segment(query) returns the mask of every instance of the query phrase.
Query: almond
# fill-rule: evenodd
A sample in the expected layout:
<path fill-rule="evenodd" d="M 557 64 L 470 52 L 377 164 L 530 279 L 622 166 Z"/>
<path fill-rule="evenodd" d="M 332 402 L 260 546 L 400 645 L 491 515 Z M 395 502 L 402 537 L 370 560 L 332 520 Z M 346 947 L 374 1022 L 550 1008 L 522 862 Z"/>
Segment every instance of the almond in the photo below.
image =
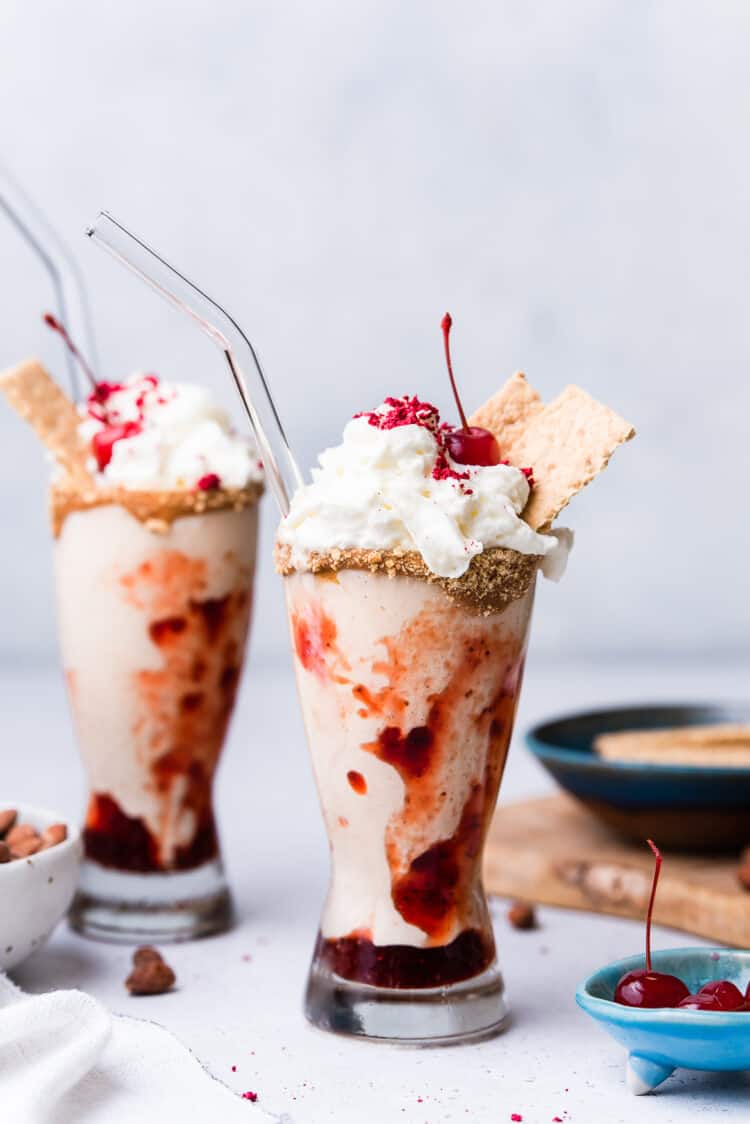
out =
<path fill-rule="evenodd" d="M 5 837 L 5 841 L 11 849 L 15 849 L 17 845 L 24 840 L 38 837 L 37 831 L 31 824 L 25 823 L 20 823 L 13 826 L 7 833 Z"/>
<path fill-rule="evenodd" d="M 4 836 L 8 830 L 12 828 L 16 821 L 17 813 L 15 809 L 6 809 L 4 810 L 0 810 L 0 837 Z"/>
<path fill-rule="evenodd" d="M 508 920 L 513 927 L 519 930 L 530 930 L 536 928 L 537 922 L 534 908 L 531 904 L 520 901 L 515 901 L 511 906 L 507 914 Z"/>
<path fill-rule="evenodd" d="M 42 848 L 46 848 L 54 846 L 64 841 L 67 837 L 68 832 L 67 825 L 63 823 L 55 823 L 44 830 L 41 837 L 42 844 Z"/>
<path fill-rule="evenodd" d="M 172 969 L 161 959 L 147 959 L 134 967 L 127 979 L 125 985 L 131 995 L 151 995 L 164 993 L 174 985 L 176 977 Z"/>
<path fill-rule="evenodd" d="M 35 833 L 33 835 L 25 837 L 13 844 L 11 851 L 12 857 L 16 859 L 29 857 L 39 851 L 42 846 L 42 838 Z"/>

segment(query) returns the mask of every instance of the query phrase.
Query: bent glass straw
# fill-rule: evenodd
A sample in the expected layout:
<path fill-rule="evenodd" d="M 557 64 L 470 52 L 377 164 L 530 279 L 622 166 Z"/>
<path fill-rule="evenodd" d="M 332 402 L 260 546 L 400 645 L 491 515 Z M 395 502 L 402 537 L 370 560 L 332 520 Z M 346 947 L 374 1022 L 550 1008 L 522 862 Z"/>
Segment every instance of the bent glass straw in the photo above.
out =
<path fill-rule="evenodd" d="M 0 209 L 39 258 L 50 277 L 55 296 L 57 317 L 76 341 L 91 367 L 97 371 L 98 366 L 93 325 L 85 283 L 76 259 L 44 215 L 6 168 L 0 164 Z M 72 354 L 65 346 L 64 351 L 73 398 L 78 401 L 81 389 L 79 372 Z"/>
<path fill-rule="evenodd" d="M 287 440 L 255 349 L 239 325 L 220 305 L 106 212 L 100 212 L 88 235 L 175 307 L 190 317 L 222 350 L 256 437 L 269 481 L 283 516 L 288 513 L 290 496 L 302 482 L 302 477 Z M 252 386 L 252 394 L 248 388 L 248 379 Z"/>

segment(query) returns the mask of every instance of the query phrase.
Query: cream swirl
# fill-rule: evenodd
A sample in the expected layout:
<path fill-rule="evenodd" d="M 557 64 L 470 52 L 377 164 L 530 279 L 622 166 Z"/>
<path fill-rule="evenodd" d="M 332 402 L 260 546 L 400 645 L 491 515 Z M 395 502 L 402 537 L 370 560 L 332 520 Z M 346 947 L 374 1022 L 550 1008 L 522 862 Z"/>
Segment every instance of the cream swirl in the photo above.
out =
<path fill-rule="evenodd" d="M 264 477 L 257 451 L 249 441 L 232 430 L 227 414 L 215 402 L 207 389 L 193 384 L 164 382 L 154 375 L 136 374 L 119 383 L 100 382 L 83 407 L 79 433 L 92 449 L 90 471 L 100 483 L 136 490 L 144 489 L 241 488 Z"/>
<path fill-rule="evenodd" d="M 298 489 L 292 499 L 290 512 L 280 523 L 278 542 L 290 546 L 292 561 L 303 567 L 310 554 L 348 548 L 417 550 L 433 573 L 446 578 L 460 577 L 468 568 L 473 557 L 489 547 L 503 547 L 544 557 L 567 551 L 568 543 L 561 543 L 557 534 L 538 534 L 520 518 L 529 496 L 529 483 L 523 471 L 510 465 L 472 466 L 455 463 L 448 453 L 437 409 L 415 399 L 389 399 L 373 413 L 355 417 L 345 426 L 342 443 L 321 453 L 312 474 L 312 482 Z"/>

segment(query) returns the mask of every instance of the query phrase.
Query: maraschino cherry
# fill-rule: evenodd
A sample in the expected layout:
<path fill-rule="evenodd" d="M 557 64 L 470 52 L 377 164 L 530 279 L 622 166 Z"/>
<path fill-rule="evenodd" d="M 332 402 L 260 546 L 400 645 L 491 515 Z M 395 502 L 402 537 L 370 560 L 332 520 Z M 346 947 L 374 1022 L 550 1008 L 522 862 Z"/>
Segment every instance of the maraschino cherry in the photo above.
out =
<path fill-rule="evenodd" d="M 494 466 L 501 462 L 500 448 L 495 437 L 489 430 L 475 426 L 469 426 L 457 389 L 451 361 L 449 337 L 452 323 L 450 314 L 446 313 L 441 323 L 443 334 L 446 360 L 451 384 L 462 425 L 446 434 L 446 445 L 453 461 L 461 465 Z"/>
<path fill-rule="evenodd" d="M 676 1007 L 689 995 L 689 990 L 682 980 L 673 975 L 653 971 L 651 960 L 651 925 L 656 889 L 662 862 L 661 853 L 650 838 L 648 843 L 655 856 L 655 864 L 646 922 L 646 968 L 627 972 L 618 982 L 614 996 L 615 1001 L 626 1006 L 645 1008 Z"/>
<path fill-rule="evenodd" d="M 703 985 L 696 994 L 689 995 L 678 1004 L 682 1008 L 700 1010 L 723 1011 L 736 1011 L 745 1009 L 746 998 L 735 984 L 727 980 L 713 980 Z"/>

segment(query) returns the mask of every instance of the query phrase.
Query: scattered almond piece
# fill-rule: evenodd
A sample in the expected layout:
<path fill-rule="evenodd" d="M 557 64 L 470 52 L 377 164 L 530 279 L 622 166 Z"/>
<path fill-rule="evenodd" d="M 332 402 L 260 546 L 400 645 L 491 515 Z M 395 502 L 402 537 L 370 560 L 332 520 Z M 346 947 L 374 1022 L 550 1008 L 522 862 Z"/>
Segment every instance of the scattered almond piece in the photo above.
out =
<path fill-rule="evenodd" d="M 137 948 L 133 954 L 133 962 L 136 967 L 156 961 L 164 961 L 161 953 L 155 947 L 148 945 L 144 945 Z"/>
<path fill-rule="evenodd" d="M 14 809 L 6 809 L 0 811 L 0 837 L 5 836 L 6 832 L 10 830 L 15 824 L 17 816 L 17 811 Z"/>
<path fill-rule="evenodd" d="M 4 840 L 13 851 L 19 843 L 30 838 L 38 837 L 37 831 L 31 824 L 25 823 L 20 823 L 13 826 L 7 833 Z"/>
<path fill-rule="evenodd" d="M 57 823 L 51 825 L 42 832 L 41 839 L 42 848 L 45 849 L 56 845 L 66 840 L 68 832 L 67 825 L 62 823 Z"/>
<path fill-rule="evenodd" d="M 11 854 L 14 859 L 26 858 L 38 852 L 42 846 L 42 841 L 40 836 L 35 833 L 34 834 L 23 838 L 11 846 Z"/>
<path fill-rule="evenodd" d="M 157 950 L 151 946 L 140 946 L 133 954 L 133 969 L 125 981 L 125 985 L 131 995 L 152 995 L 164 993 L 171 989 L 176 979 L 175 974 Z"/>
<path fill-rule="evenodd" d="M 515 901 L 508 910 L 507 919 L 513 927 L 519 930 L 530 930 L 537 927 L 537 921 L 534 906 L 529 903 L 521 901 Z"/>

